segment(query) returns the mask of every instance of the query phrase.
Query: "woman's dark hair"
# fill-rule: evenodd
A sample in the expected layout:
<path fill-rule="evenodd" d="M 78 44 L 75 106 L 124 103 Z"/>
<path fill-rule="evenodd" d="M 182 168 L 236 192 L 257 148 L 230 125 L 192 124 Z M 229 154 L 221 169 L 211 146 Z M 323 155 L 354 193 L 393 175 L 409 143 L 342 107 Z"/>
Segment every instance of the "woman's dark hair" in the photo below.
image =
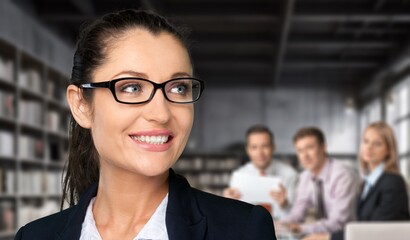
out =
<path fill-rule="evenodd" d="M 76 50 L 74 55 L 72 72 L 70 83 L 76 85 L 82 83 L 91 82 L 92 75 L 96 68 L 102 65 L 106 58 L 107 50 L 110 46 L 110 41 L 122 36 L 128 30 L 135 28 L 143 29 L 155 35 L 165 32 L 170 33 L 180 41 L 183 46 L 188 50 L 185 35 L 186 33 L 184 29 L 175 27 L 163 17 L 154 13 L 142 10 L 129 9 L 105 15 L 89 24 L 83 26 L 77 41 Z M 88 186 L 99 180 L 99 156 L 94 145 L 90 129 L 82 128 L 71 115 L 70 123 L 69 150 L 68 161 L 65 167 L 66 173 L 63 179 L 63 193 L 61 205 L 61 210 L 66 200 L 71 207 L 78 202 L 79 198 Z M 92 91 L 82 90 L 83 99 L 90 103 L 92 99 Z"/>

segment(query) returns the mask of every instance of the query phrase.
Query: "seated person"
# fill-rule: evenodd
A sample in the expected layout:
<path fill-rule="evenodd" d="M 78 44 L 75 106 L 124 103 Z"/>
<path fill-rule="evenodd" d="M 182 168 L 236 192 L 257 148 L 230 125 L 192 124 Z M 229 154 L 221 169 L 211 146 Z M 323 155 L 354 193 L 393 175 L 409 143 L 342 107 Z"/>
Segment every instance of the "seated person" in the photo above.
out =
<path fill-rule="evenodd" d="M 376 122 L 369 125 L 364 132 L 361 144 L 359 159 L 361 169 L 364 175 L 364 182 L 359 201 L 357 215 L 358 221 L 392 221 L 409 220 L 408 196 L 405 182 L 399 172 L 397 160 L 397 156 L 396 143 L 393 131 L 385 122 Z M 305 240 L 314 240 L 325 239 L 340 240 L 344 239 L 344 231 L 331 234 L 327 233 L 311 235 Z"/>
<path fill-rule="evenodd" d="M 300 165 L 304 167 L 305 171 L 301 173 L 297 190 L 295 203 L 289 215 L 283 219 L 279 224 L 288 228 L 295 233 L 303 235 L 314 233 L 333 232 L 340 231 L 347 222 L 355 220 L 355 210 L 359 184 L 359 179 L 354 170 L 339 162 L 326 156 L 326 145 L 324 135 L 320 129 L 313 127 L 301 128 L 294 136 L 293 141 L 299 161 Z M 304 223 L 308 210 L 315 207 L 316 213 L 316 220 L 311 223 Z"/>
<path fill-rule="evenodd" d="M 246 137 L 246 151 L 251 161 L 235 171 L 235 172 L 244 173 L 256 176 L 274 176 L 280 178 L 284 184 L 280 186 L 280 191 L 272 191 L 270 194 L 274 201 L 273 208 L 271 211 L 273 217 L 278 219 L 284 216 L 289 211 L 294 199 L 294 192 L 296 187 L 298 176 L 297 172 L 292 167 L 278 161 L 272 159 L 275 149 L 274 135 L 266 126 L 260 125 L 254 125 L 247 130 Z M 229 198 L 240 199 L 241 195 L 238 189 L 232 188 L 228 188 L 224 190 L 224 196 Z"/>

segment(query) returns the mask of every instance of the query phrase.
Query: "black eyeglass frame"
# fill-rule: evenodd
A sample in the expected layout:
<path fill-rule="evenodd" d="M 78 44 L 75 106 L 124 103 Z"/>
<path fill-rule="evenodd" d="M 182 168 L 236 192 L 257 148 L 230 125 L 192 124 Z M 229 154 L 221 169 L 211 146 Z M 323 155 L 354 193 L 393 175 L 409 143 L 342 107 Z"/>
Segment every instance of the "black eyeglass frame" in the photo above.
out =
<path fill-rule="evenodd" d="M 85 83 L 75 84 L 75 85 L 84 89 L 109 88 L 115 100 L 120 103 L 125 104 L 141 104 L 146 103 L 152 100 L 157 90 L 157 89 L 161 89 L 164 96 L 166 100 L 173 103 L 182 104 L 188 104 L 193 103 L 199 100 L 205 87 L 204 81 L 196 78 L 188 77 L 175 78 L 171 79 L 159 84 L 143 78 L 129 77 L 122 78 L 114 79 L 113 80 L 102 82 L 89 83 Z M 154 87 L 153 92 L 152 90 L 150 97 L 146 101 L 133 103 L 121 101 L 117 98 L 115 88 L 116 82 L 123 80 L 136 80 L 145 81 L 151 83 Z M 179 102 L 170 100 L 167 95 L 165 91 L 165 85 L 170 82 L 178 80 L 194 80 L 199 82 L 200 86 L 200 91 L 198 96 L 195 100 L 187 102 Z"/>

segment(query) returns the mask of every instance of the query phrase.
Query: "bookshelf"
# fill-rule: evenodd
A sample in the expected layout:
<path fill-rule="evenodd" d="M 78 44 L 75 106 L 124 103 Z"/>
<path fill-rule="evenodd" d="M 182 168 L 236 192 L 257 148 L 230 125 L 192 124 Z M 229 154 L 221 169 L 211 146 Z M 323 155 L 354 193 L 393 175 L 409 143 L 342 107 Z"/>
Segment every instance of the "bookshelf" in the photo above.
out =
<path fill-rule="evenodd" d="M 186 177 L 190 184 L 192 186 L 207 192 L 222 196 L 222 190 L 228 186 L 232 171 L 238 168 L 242 164 L 243 154 L 231 153 L 183 153 L 182 155 L 173 167 L 176 172 Z"/>
<path fill-rule="evenodd" d="M 59 205 L 61 198 L 61 177 L 68 147 L 68 124 L 70 113 L 65 98 L 65 91 L 68 81 L 67 76 L 52 68 L 42 61 L 10 43 L 0 38 L 0 239 L 13 239 L 15 233 L 18 228 L 30 221 L 59 211 Z"/>

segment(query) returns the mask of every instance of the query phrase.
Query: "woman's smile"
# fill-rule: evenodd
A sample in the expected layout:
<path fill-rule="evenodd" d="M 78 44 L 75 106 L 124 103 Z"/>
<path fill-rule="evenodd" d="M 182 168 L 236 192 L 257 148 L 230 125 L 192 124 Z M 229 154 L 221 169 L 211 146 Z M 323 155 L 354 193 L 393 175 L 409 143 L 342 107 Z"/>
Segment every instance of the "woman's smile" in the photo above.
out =
<path fill-rule="evenodd" d="M 160 152 L 168 150 L 171 146 L 174 138 L 174 134 L 171 131 L 167 130 L 151 130 L 147 131 L 141 131 L 134 133 L 130 134 L 129 136 L 131 139 L 138 147 L 148 151 L 156 152 Z"/>

